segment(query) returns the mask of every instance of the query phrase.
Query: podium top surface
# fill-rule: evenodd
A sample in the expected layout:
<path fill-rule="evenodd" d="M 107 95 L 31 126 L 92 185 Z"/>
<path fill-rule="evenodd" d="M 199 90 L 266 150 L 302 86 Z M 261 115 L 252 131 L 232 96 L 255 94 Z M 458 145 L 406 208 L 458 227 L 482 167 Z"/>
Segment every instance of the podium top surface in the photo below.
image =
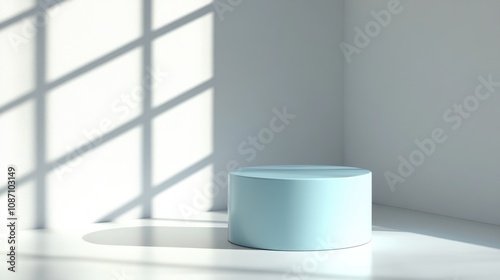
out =
<path fill-rule="evenodd" d="M 313 165 L 276 165 L 272 166 L 264 166 L 246 167 L 238 168 L 229 173 L 234 176 L 246 177 L 260 179 L 291 180 L 303 180 L 326 179 L 330 179 L 350 177 L 365 175 L 372 173 L 368 170 L 345 166 L 335 166 Z"/>

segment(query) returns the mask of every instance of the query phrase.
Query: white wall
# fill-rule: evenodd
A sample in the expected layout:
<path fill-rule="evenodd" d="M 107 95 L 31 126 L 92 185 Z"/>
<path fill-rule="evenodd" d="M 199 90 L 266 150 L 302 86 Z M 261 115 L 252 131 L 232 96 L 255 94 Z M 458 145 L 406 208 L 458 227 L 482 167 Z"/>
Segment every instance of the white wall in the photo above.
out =
<path fill-rule="evenodd" d="M 372 38 L 367 46 L 360 45 L 359 52 L 352 55 L 345 68 L 345 164 L 364 167 L 374 171 L 374 202 L 491 223 L 500 224 L 500 182 L 497 178 L 500 154 L 500 133 L 498 126 L 500 115 L 500 86 L 493 87 L 496 91 L 487 96 L 489 91 L 483 86 L 478 89 L 480 99 L 476 108 L 475 90 L 481 83 L 477 77 L 491 75 L 494 81 L 500 82 L 500 38 L 498 34 L 500 2 L 492 0 L 468 1 L 401 0 L 400 12 L 392 15 L 391 22 Z M 363 29 L 373 18 L 369 11 L 387 10 L 388 0 L 366 1 L 346 1 L 345 28 L 345 42 L 354 45 L 355 27 Z M 420 152 L 413 152 L 418 148 L 414 141 L 432 137 L 433 133 L 444 134 L 436 140 L 445 140 L 423 157 L 424 163 L 419 162 Z M 411 154 L 416 165 L 412 174 L 408 170 L 398 173 L 399 155 L 408 160 Z M 384 176 L 387 171 L 402 178 L 391 188 Z M 468 101 L 463 117 L 454 111 L 454 104 L 461 104 Z"/>
<path fill-rule="evenodd" d="M 195 211 L 226 208 L 225 175 L 228 166 L 286 163 L 341 164 L 343 155 L 342 84 L 343 59 L 340 51 L 331 52 L 343 37 L 343 1 L 244 1 L 225 12 L 216 11 L 209 0 L 178 1 L 60 0 L 56 6 L 36 8 L 34 0 L 1 2 L 0 5 L 0 144 L 0 167 L 12 163 L 18 166 L 18 210 L 22 227 L 69 227 L 124 218 L 181 216 L 189 218 Z M 6 209 L 6 182 L 0 183 L 0 209 Z M 296 117 L 281 125 L 279 116 L 284 108 Z M 247 137 L 260 134 L 261 139 L 254 148 Z M 37 12 L 46 16 L 46 21 L 33 21 Z M 228 5 L 236 1 L 221 1 Z"/>
<path fill-rule="evenodd" d="M 466 119 L 449 110 L 464 101 L 472 102 L 479 75 L 500 82 L 500 70 L 498 1 L 420 1 L 401 0 L 400 6 L 391 6 L 391 21 L 346 61 L 339 46 L 342 41 L 355 46 L 356 26 L 364 29 L 373 19 L 370 10 L 379 11 L 395 3 L 390 1 L 336 1 L 321 0 L 311 1 L 219 1 L 216 10 L 209 0 L 183 1 L 150 0 L 154 8 L 149 12 L 147 1 L 65 1 L 51 8 L 36 9 L 32 0 L 2 2 L 0 8 L 0 157 L 0 167 L 14 162 L 18 167 L 19 212 L 23 227 L 64 227 L 122 218 L 188 216 L 199 210 L 223 209 L 226 204 L 225 177 L 227 170 L 239 165 L 282 164 L 344 164 L 364 167 L 374 171 L 374 202 L 492 223 L 500 224 L 500 186 L 495 178 L 500 134 L 496 128 L 500 116 L 498 90 L 482 99 Z M 409 176 L 398 173 L 399 157 L 420 156 L 415 141 L 431 137 L 436 128 L 445 138 Z M 390 187 L 383 175 L 391 172 L 402 180 Z M 281 125 L 279 116 L 284 107 L 295 116 Z M 5 185 L 0 185 L 0 208 L 5 208 Z M 41 10 L 48 21 L 34 23 L 34 15 Z M 257 136 L 257 144 L 250 143 L 249 136 Z M 487 93 L 483 86 L 478 93 Z"/>

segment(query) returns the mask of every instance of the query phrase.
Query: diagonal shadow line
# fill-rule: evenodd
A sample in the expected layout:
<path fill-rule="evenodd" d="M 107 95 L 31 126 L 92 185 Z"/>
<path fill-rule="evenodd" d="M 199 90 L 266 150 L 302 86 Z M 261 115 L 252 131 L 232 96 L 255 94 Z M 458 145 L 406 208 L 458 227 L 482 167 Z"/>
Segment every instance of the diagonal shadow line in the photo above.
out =
<path fill-rule="evenodd" d="M 37 11 L 39 9 L 35 8 L 31 8 L 27 10 L 2 22 L 0 24 L 0 29 L 2 29 L 23 19 L 26 17 L 34 15 Z"/>
<path fill-rule="evenodd" d="M 39 4 L 37 3 L 36 3 L 34 8 L 31 8 L 12 17 L 0 23 L 0 29 L 2 29 L 23 19 L 27 17 L 36 15 L 40 10 L 40 7 L 35 7 Z M 46 1 L 41 9 L 45 11 L 63 2 L 67 1 L 69 0 L 53 0 L 51 1 Z"/>
<path fill-rule="evenodd" d="M 36 3 L 34 8 L 31 8 L 12 17 L 0 23 L 0 29 L 2 29 L 23 19 L 30 16 L 35 16 L 40 10 L 40 7 L 35 6 L 39 3 Z M 48 9 L 68 0 L 54 0 L 50 1 L 45 1 L 44 5 L 41 8 L 43 11 L 47 11 Z"/>
<path fill-rule="evenodd" d="M 212 153 L 204 158 L 181 171 L 147 192 L 140 195 L 126 203 L 114 210 L 110 213 L 97 220 L 96 222 L 109 222 L 120 216 L 125 213 L 137 206 L 141 205 L 145 199 L 151 199 L 155 196 L 177 183 L 205 167 L 212 162 L 213 157 Z"/>
<path fill-rule="evenodd" d="M 0 114 L 2 114 L 7 111 L 23 103 L 36 96 L 36 92 L 30 92 L 12 101 L 1 107 L 0 108 Z"/>
<path fill-rule="evenodd" d="M 36 173 L 37 172 L 33 171 L 29 173 L 28 174 L 21 177 L 18 178 L 20 179 L 16 179 L 16 190 L 24 183 L 35 177 Z M 7 185 L 5 185 L 0 188 L 0 196 L 4 194 L 7 190 Z"/>
<path fill-rule="evenodd" d="M 209 4 L 183 17 L 178 19 L 171 23 L 159 28 L 158 29 L 151 32 L 151 39 L 155 39 L 165 34 L 166 33 L 178 28 L 205 15 L 210 13 L 213 12 L 213 4 Z"/>
<path fill-rule="evenodd" d="M 79 68 L 49 83 L 45 86 L 45 90 L 49 90 L 61 85 L 98 67 L 132 50 L 137 47 L 141 46 L 143 42 L 143 35 L 140 38 L 132 41 L 118 48 L 107 54 L 102 56 Z"/>
<path fill-rule="evenodd" d="M 142 45 L 145 40 L 153 40 L 190 22 L 195 20 L 200 17 L 209 13 L 212 11 L 212 5 L 210 4 L 158 29 L 152 32 L 151 35 L 146 34 L 116 49 L 105 55 L 100 57 L 81 67 L 47 84 L 43 89 L 46 95 L 49 90 L 50 90 L 67 82 L 96 68 Z M 16 99 L 1 107 L 0 108 L 0 114 L 16 106 L 21 104 L 35 96 L 35 91 L 26 94 Z"/>
<path fill-rule="evenodd" d="M 210 88 L 213 87 L 213 78 L 212 78 L 176 97 L 153 109 L 146 115 L 142 115 L 116 128 L 102 136 L 98 142 L 92 142 L 90 150 L 87 145 L 83 145 L 76 148 L 55 160 L 49 163 L 46 163 L 44 170 L 37 170 L 19 178 L 18 183 L 19 185 L 24 182 L 35 176 L 36 172 L 47 172 L 74 159 L 76 155 L 82 155 L 107 142 L 119 136 L 138 125 L 139 125 L 145 120 L 149 120 L 174 107 L 192 98 Z M 0 196 L 7 191 L 7 184 L 0 188 Z"/>
<path fill-rule="evenodd" d="M 176 97 L 169 101 L 162 104 L 151 110 L 151 118 L 155 117 L 167 110 L 180 104 L 213 87 L 214 87 L 214 79 L 210 78 L 204 82 L 182 94 L 182 95 Z"/>

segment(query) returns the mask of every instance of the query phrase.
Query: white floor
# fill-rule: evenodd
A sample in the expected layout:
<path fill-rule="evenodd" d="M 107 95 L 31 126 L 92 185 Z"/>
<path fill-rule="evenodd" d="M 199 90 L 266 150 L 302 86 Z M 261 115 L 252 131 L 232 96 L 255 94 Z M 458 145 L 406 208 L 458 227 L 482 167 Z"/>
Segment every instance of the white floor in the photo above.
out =
<path fill-rule="evenodd" d="M 13 273 L 7 271 L 7 265 L 4 261 L 0 273 L 1 280 L 19 279 L 68 280 L 76 279 L 95 280 L 190 279 L 388 279 L 500 279 L 500 227 L 491 225 L 383 206 L 374 205 L 373 230 L 373 240 L 369 244 L 350 249 L 316 252 L 290 252 L 258 250 L 239 247 L 226 241 L 227 214 L 222 212 L 207 213 L 190 222 L 175 220 L 141 220 L 93 225 L 85 229 L 68 231 L 23 231 L 19 232 L 18 271 Z"/>

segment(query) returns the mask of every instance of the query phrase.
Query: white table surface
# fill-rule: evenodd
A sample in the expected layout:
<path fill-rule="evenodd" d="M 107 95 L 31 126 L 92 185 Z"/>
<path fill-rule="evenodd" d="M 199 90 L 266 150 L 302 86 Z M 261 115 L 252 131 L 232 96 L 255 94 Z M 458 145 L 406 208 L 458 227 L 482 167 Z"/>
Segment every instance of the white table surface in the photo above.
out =
<path fill-rule="evenodd" d="M 211 212 L 202 214 L 190 221 L 158 219 L 138 220 L 96 224 L 81 229 L 63 230 L 25 230 L 18 233 L 19 248 L 17 273 L 7 272 L 7 263 L 0 264 L 0 280 L 21 279 L 66 280 L 79 279 L 92 280 L 193 279 L 406 279 L 500 279 L 500 226 L 492 225 L 378 205 L 373 206 L 373 240 L 369 244 L 349 249 L 318 252 L 292 252 L 259 250 L 244 248 L 228 243 L 226 239 L 227 212 Z M 5 250 L 6 241 L 2 241 L 2 250 Z"/>

